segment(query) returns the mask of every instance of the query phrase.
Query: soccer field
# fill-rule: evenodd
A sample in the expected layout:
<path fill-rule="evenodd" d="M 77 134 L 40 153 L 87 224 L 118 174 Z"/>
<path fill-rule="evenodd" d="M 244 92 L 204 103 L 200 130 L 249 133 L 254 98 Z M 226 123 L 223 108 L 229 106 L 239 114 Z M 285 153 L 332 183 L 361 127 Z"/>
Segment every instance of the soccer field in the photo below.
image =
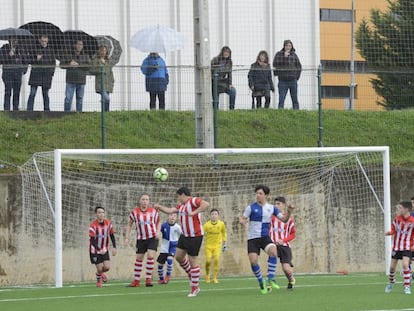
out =
<path fill-rule="evenodd" d="M 94 283 L 65 284 L 63 288 L 32 287 L 18 288 L 0 288 L 0 309 L 10 311 L 56 311 L 84 311 L 98 310 L 102 311 L 145 310 L 170 310 L 175 308 L 180 311 L 193 310 L 301 310 L 314 311 L 330 310 L 334 311 L 347 310 L 414 310 L 413 296 L 404 294 L 400 278 L 390 294 L 385 294 L 384 289 L 388 279 L 384 274 L 370 274 L 324 275 L 296 275 L 296 287 L 291 291 L 286 289 L 286 281 L 284 277 L 278 275 L 277 280 L 282 288 L 265 295 L 261 294 L 256 280 L 252 278 L 230 278 L 220 279 L 220 284 L 205 284 L 202 280 L 200 285 L 201 291 L 197 297 L 191 298 L 187 297 L 189 289 L 188 280 L 180 279 L 174 279 L 167 285 L 155 285 L 151 288 L 142 287 L 138 288 L 127 288 L 128 281 L 108 281 L 103 288 L 96 288 Z"/>

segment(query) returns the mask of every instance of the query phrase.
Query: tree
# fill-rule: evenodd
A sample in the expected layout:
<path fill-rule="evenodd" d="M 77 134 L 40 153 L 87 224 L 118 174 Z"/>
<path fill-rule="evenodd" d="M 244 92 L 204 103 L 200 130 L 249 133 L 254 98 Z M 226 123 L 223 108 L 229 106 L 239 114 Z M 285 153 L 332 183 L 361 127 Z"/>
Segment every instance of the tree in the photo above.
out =
<path fill-rule="evenodd" d="M 387 0 L 389 5 L 389 11 L 385 12 L 381 12 L 377 9 L 371 9 L 370 21 L 363 19 L 356 32 L 356 44 L 361 54 L 365 59 L 369 68 L 376 74 L 376 78 L 370 80 L 377 94 L 382 98 L 376 102 L 388 110 L 409 108 L 414 106 L 414 0 Z"/>

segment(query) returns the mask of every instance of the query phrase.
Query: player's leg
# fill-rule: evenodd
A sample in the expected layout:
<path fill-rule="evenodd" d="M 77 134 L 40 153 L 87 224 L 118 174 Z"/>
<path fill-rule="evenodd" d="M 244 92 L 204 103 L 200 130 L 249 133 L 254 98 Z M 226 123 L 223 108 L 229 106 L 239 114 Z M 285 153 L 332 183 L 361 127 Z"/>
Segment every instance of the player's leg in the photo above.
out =
<path fill-rule="evenodd" d="M 411 273 L 409 265 L 410 265 L 410 258 L 411 252 L 404 252 L 402 260 L 403 272 L 404 286 L 404 290 L 405 294 L 411 294 L 410 286 L 411 284 Z"/>
<path fill-rule="evenodd" d="M 105 272 L 109 271 L 111 266 L 110 263 L 110 259 L 109 252 L 108 252 L 104 255 L 102 255 L 102 261 L 103 259 L 102 265 L 102 269 L 101 278 L 104 283 L 108 282 L 107 281 L 107 278 Z"/>
<path fill-rule="evenodd" d="M 188 245 L 187 239 L 189 239 L 181 235 L 178 241 L 175 257 L 176 260 L 187 274 L 190 279 L 191 279 L 191 275 L 190 274 L 191 268 L 190 263 L 187 256 L 187 251 Z"/>
<path fill-rule="evenodd" d="M 207 246 L 205 248 L 205 261 L 206 259 L 205 266 L 205 281 L 206 283 L 210 283 L 210 271 L 213 258 L 213 250 L 211 247 Z"/>
<path fill-rule="evenodd" d="M 203 238 L 203 236 L 197 236 L 199 237 L 194 237 L 189 239 L 188 252 L 188 257 L 190 264 L 191 268 L 190 272 L 191 280 L 191 291 L 188 296 L 189 297 L 196 297 L 200 290 L 199 288 L 200 268 L 199 261 L 198 257 L 202 242 Z"/>
<path fill-rule="evenodd" d="M 395 272 L 398 261 L 397 257 L 394 255 L 393 254 L 390 265 L 389 278 L 389 282 L 386 286 L 385 291 L 386 293 L 390 293 L 395 283 Z"/>
<path fill-rule="evenodd" d="M 291 248 L 286 246 L 279 245 L 278 244 L 277 249 L 278 256 L 282 265 L 282 268 L 285 275 L 288 280 L 288 284 L 287 289 L 292 289 L 295 284 L 295 280 L 293 274 L 292 255 Z"/>
<path fill-rule="evenodd" d="M 218 282 L 218 276 L 220 268 L 220 257 L 222 249 L 222 245 L 220 244 L 216 247 L 215 247 L 212 253 L 214 269 L 213 267 L 213 283 L 217 284 Z"/>
<path fill-rule="evenodd" d="M 158 262 L 157 269 L 159 279 L 158 284 L 164 284 L 165 280 L 164 279 L 164 267 L 166 260 L 167 253 L 160 253 L 157 259 L 157 264 Z"/>
<path fill-rule="evenodd" d="M 165 284 L 168 284 L 172 273 L 173 271 L 173 261 L 174 257 L 173 255 L 169 255 L 167 258 L 166 262 L 167 264 L 167 269 L 165 279 Z"/>
<path fill-rule="evenodd" d="M 266 247 L 265 245 L 264 250 L 268 255 L 268 282 L 274 289 L 278 289 L 280 288 L 278 284 L 276 283 L 275 278 L 277 262 L 277 251 L 276 246 L 268 236 Z"/>
<path fill-rule="evenodd" d="M 158 240 L 154 238 L 152 238 L 148 240 L 147 246 L 147 250 L 146 271 L 146 286 L 148 287 L 152 287 L 152 276 L 155 264 L 155 258 L 158 244 Z"/>
<path fill-rule="evenodd" d="M 261 249 L 260 239 L 251 239 L 249 240 L 248 241 L 248 256 L 251 267 L 251 269 L 259 284 L 261 293 L 263 294 L 267 294 L 268 293 L 268 289 L 266 286 L 261 270 L 259 263 L 260 247 Z"/>
<path fill-rule="evenodd" d="M 136 256 L 134 264 L 134 277 L 133 281 L 129 284 L 129 287 L 139 287 L 140 285 L 140 280 L 143 268 L 143 260 L 146 250 L 146 245 L 143 240 L 137 240 L 136 245 Z"/>

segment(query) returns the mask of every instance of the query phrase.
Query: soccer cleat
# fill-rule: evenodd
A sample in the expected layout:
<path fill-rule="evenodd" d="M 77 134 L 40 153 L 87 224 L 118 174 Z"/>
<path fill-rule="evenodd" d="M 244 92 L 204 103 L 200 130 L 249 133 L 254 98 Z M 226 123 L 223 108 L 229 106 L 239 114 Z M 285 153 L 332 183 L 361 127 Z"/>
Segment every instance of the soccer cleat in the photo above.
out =
<path fill-rule="evenodd" d="M 390 293 L 392 290 L 394 284 L 393 283 L 389 283 L 386 285 L 385 292 L 386 293 Z"/>
<path fill-rule="evenodd" d="M 108 279 L 107 278 L 105 274 L 103 273 L 102 272 L 101 277 L 103 282 L 106 283 Z"/>
<path fill-rule="evenodd" d="M 274 289 L 280 289 L 280 286 L 278 285 L 274 279 L 270 279 L 272 280 L 268 280 L 268 284 Z"/>
<path fill-rule="evenodd" d="M 211 277 L 206 275 L 205 280 L 206 283 L 210 283 L 211 282 L 210 278 Z"/>
<path fill-rule="evenodd" d="M 153 287 L 153 285 L 151 279 L 146 279 L 146 281 L 145 286 L 148 287 Z"/>
<path fill-rule="evenodd" d="M 140 287 L 140 281 L 138 280 L 134 280 L 127 286 L 130 287 Z"/>
<path fill-rule="evenodd" d="M 165 281 L 160 279 L 159 281 L 158 279 L 158 284 L 166 284 Z"/>
<path fill-rule="evenodd" d="M 170 279 L 170 277 L 168 276 L 166 276 L 164 282 L 164 284 L 168 284 Z"/>
<path fill-rule="evenodd" d="M 288 289 L 293 289 L 293 288 L 295 284 L 295 279 L 291 279 L 293 280 L 289 281 L 287 288 Z"/>
<path fill-rule="evenodd" d="M 266 284 L 264 283 L 260 283 L 260 290 L 261 294 L 269 294 L 267 293 L 271 292 L 272 288 L 270 286 L 266 286 Z"/>
<path fill-rule="evenodd" d="M 409 294 L 410 296 L 411 292 L 410 287 L 409 286 L 405 286 L 404 288 L 404 292 L 405 294 Z"/>
<path fill-rule="evenodd" d="M 102 283 L 101 280 L 97 280 L 96 285 L 96 287 L 101 288 L 102 287 Z"/>
<path fill-rule="evenodd" d="M 214 284 L 218 284 L 219 282 L 217 278 L 214 278 L 213 281 Z"/>
<path fill-rule="evenodd" d="M 195 286 L 193 286 L 191 291 L 188 295 L 188 297 L 196 297 L 200 291 L 200 288 Z"/>

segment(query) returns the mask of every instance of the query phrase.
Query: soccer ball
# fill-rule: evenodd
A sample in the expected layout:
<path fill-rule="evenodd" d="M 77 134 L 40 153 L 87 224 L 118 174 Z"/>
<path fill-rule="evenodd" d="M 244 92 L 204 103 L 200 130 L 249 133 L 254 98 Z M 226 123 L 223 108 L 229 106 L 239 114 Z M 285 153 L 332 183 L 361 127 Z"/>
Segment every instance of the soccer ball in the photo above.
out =
<path fill-rule="evenodd" d="M 168 178 L 168 172 L 165 168 L 161 167 L 158 168 L 153 171 L 153 176 L 156 180 L 161 181 L 166 181 Z"/>

